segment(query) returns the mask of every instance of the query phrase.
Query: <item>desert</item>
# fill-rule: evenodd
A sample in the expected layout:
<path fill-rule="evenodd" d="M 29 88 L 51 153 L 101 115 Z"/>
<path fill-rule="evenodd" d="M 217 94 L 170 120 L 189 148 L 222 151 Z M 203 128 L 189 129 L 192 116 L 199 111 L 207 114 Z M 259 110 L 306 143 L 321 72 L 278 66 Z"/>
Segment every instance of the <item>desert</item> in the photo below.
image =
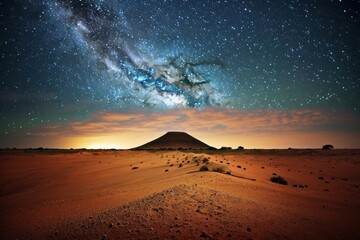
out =
<path fill-rule="evenodd" d="M 360 150 L 340 149 L 325 150 L 319 149 L 293 149 L 271 150 L 260 149 L 220 150 L 181 149 L 171 150 L 97 150 L 75 149 L 68 150 L 52 149 L 5 149 L 0 151 L 1 207 L 0 239 L 359 239 L 360 189 Z M 270 181 L 279 177 L 287 181 L 286 185 Z"/>

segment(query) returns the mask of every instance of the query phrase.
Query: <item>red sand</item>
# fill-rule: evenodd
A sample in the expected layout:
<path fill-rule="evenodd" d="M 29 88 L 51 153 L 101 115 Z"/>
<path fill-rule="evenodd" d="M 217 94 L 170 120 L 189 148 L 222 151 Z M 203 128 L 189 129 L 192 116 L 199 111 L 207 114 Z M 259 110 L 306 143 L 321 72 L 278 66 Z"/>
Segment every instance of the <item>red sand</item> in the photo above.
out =
<path fill-rule="evenodd" d="M 211 151 L 194 153 L 177 151 L 85 151 L 81 152 L 59 151 L 54 153 L 49 150 L 37 151 L 0 151 L 0 186 L 1 200 L 0 231 L 1 239 L 74 239 L 188 239 L 192 238 L 229 239 L 360 239 L 360 150 L 281 150 Z M 231 175 L 214 172 L 198 172 L 205 158 L 209 159 L 209 170 L 222 166 L 226 171 L 230 171 Z M 280 175 L 288 181 L 288 185 L 275 184 L 269 180 L 274 174 Z"/>

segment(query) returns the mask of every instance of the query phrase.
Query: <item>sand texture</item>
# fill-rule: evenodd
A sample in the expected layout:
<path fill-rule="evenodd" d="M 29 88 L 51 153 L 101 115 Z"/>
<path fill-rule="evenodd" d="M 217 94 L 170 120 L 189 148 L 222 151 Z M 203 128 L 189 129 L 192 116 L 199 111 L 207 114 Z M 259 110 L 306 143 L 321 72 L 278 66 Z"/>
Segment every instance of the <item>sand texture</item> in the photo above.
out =
<path fill-rule="evenodd" d="M 198 151 L 121 151 L 53 150 L 0 150 L 0 239 L 265 239 L 360 239 L 360 150 L 293 150 Z M 271 182 L 269 178 L 282 176 L 289 184 L 283 185 Z M 210 171 L 198 171 L 204 165 Z"/>

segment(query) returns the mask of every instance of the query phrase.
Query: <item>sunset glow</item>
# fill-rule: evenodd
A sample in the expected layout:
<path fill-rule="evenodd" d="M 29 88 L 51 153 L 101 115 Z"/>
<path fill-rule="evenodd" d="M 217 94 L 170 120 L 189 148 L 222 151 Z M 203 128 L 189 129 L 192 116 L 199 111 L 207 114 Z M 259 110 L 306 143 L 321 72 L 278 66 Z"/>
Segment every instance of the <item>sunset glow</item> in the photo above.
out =
<path fill-rule="evenodd" d="M 126 149 L 139 146 L 169 131 L 182 131 L 187 132 L 215 147 L 228 146 L 235 148 L 242 146 L 249 148 L 318 148 L 327 143 L 331 143 L 340 148 L 360 148 L 358 140 L 360 136 L 359 131 L 351 131 L 357 128 L 358 119 L 331 111 L 308 109 L 293 111 L 268 110 L 246 111 L 209 108 L 205 110 L 187 109 L 151 113 L 145 112 L 117 113 L 113 112 L 95 112 L 87 120 L 70 121 L 66 124 L 49 124 L 34 128 L 30 136 L 22 140 L 17 139 L 12 142 L 8 142 L 9 146 L 36 146 L 71 148 L 115 148 Z"/>

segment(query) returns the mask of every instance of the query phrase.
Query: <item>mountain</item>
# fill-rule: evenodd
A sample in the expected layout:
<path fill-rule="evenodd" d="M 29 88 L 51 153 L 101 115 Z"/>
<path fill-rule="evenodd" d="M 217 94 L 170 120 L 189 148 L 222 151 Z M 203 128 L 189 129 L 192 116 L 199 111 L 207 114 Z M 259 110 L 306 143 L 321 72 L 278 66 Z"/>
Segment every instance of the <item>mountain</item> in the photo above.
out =
<path fill-rule="evenodd" d="M 136 148 L 134 148 L 139 150 L 158 149 L 205 149 L 203 150 L 210 149 L 216 149 L 212 147 L 199 140 L 184 132 L 167 132 L 166 134 L 154 140 L 147 143 Z"/>

